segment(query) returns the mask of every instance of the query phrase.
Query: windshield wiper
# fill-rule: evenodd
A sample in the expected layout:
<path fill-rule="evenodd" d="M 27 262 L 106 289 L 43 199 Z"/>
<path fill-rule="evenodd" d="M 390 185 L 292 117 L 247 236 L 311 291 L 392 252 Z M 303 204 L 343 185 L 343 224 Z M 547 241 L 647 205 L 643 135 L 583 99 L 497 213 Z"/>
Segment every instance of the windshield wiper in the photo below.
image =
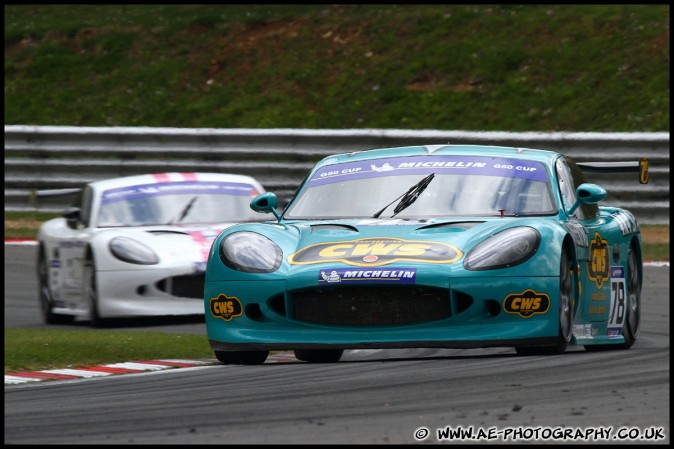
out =
<path fill-rule="evenodd" d="M 198 198 L 198 196 L 193 196 L 183 209 L 178 217 L 169 221 L 168 224 L 174 224 L 175 222 L 179 222 L 183 220 L 187 215 L 195 202 Z"/>
<path fill-rule="evenodd" d="M 390 205 L 399 200 L 400 200 L 394 210 L 394 214 L 389 218 L 392 218 L 415 202 L 419 196 L 428 186 L 434 177 L 434 173 L 432 173 L 413 186 L 405 193 L 397 198 L 373 215 L 372 218 L 378 218 Z"/>

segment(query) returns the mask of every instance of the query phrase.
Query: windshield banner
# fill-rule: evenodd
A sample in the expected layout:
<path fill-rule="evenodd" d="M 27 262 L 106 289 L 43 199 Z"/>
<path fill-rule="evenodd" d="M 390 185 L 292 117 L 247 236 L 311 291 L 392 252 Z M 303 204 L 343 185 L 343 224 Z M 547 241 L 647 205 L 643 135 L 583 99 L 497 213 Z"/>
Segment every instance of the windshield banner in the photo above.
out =
<path fill-rule="evenodd" d="M 432 155 L 430 156 L 396 157 L 368 160 L 323 166 L 315 172 L 310 181 L 309 186 L 315 186 L 350 180 L 386 176 L 414 174 L 427 175 L 433 173 L 440 175 L 445 174 L 478 175 L 497 176 L 549 182 L 543 164 L 535 161 L 506 158 L 453 155 Z"/>
<path fill-rule="evenodd" d="M 151 196 L 175 194 L 207 194 L 230 195 L 247 195 L 254 196 L 258 194 L 257 189 L 251 185 L 243 183 L 225 182 L 169 182 L 170 183 L 136 185 L 112 189 L 103 192 L 102 199 L 102 204 L 134 198 L 139 198 Z"/>

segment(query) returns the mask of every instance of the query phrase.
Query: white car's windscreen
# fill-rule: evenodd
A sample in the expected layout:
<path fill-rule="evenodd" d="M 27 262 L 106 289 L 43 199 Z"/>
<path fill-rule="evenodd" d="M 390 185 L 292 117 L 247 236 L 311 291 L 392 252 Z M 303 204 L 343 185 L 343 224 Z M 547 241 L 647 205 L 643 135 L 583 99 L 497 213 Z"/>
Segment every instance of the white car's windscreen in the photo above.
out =
<path fill-rule="evenodd" d="M 211 223 L 257 221 L 263 219 L 262 214 L 253 211 L 249 206 L 252 198 L 259 194 L 256 188 L 250 184 L 227 182 L 173 182 L 132 186 L 107 190 L 102 193 L 97 225 L 99 227 L 138 226 L 173 224 L 202 224 Z"/>
<path fill-rule="evenodd" d="M 316 171 L 284 215 L 288 219 L 322 219 L 359 217 L 374 217 L 382 208 L 391 203 L 378 217 L 382 218 L 397 217 L 401 218 L 410 217 L 418 218 L 443 216 L 550 215 L 557 212 L 550 183 L 543 165 L 535 161 L 473 156 L 438 155 L 390 158 L 324 166 Z M 429 176 L 434 175 L 427 182 L 427 186 L 419 192 L 417 198 L 405 208 L 396 213 L 395 209 L 400 200 L 395 200 Z"/>

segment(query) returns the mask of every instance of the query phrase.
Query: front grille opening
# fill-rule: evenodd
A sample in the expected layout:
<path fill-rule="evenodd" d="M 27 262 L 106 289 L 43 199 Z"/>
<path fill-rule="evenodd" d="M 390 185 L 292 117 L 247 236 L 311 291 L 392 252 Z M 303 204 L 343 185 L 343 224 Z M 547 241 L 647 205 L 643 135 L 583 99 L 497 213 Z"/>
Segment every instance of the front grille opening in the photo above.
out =
<path fill-rule="evenodd" d="M 263 317 L 263 315 L 259 305 L 256 303 L 251 303 L 247 305 L 246 304 L 245 311 L 246 317 L 247 317 L 252 320 L 257 321 L 261 321 Z"/>
<path fill-rule="evenodd" d="M 277 313 L 283 317 L 286 317 L 286 310 L 285 297 L 282 293 L 274 296 L 269 299 L 267 303 L 270 309 Z"/>
<path fill-rule="evenodd" d="M 501 305 L 498 301 L 491 299 L 486 301 L 487 308 L 489 317 L 490 316 L 496 316 L 500 314 L 501 310 Z"/>
<path fill-rule="evenodd" d="M 158 289 L 170 295 L 185 298 L 204 299 L 205 272 L 199 274 L 185 275 L 166 278 L 159 281 L 155 284 Z"/>
<path fill-rule="evenodd" d="M 451 310 L 449 297 L 447 289 L 417 286 L 332 286 L 293 292 L 290 296 L 292 307 L 292 318 L 301 321 L 319 324 L 347 326 L 392 326 L 422 323 L 444 319 L 451 317 Z"/>
<path fill-rule="evenodd" d="M 453 292 L 453 298 L 456 309 L 457 314 L 461 313 L 469 308 L 473 304 L 473 300 L 472 296 L 462 292 L 454 290 Z"/>

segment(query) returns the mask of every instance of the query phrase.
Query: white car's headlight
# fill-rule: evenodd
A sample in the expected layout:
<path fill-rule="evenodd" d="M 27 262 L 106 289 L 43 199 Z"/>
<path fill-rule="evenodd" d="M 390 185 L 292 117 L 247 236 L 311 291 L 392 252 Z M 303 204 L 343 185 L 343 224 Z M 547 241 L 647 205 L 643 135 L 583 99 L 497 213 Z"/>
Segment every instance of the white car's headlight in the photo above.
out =
<path fill-rule="evenodd" d="M 156 253 L 151 249 L 145 245 L 133 239 L 126 237 L 114 237 L 109 243 L 109 248 L 112 254 L 118 259 L 129 263 L 145 265 L 151 265 L 159 263 L 159 259 Z"/>
<path fill-rule="evenodd" d="M 223 239 L 220 245 L 219 252 L 220 257 L 223 263 L 227 266 L 238 271 L 254 273 L 267 273 L 275 271 L 280 267 L 282 259 L 282 251 L 276 244 L 269 239 L 257 233 L 249 232 L 234 232 Z"/>
<path fill-rule="evenodd" d="M 527 260 L 535 254 L 540 244 L 540 235 L 537 230 L 530 227 L 514 227 L 498 233 L 475 246 L 466 256 L 463 263 L 465 269 L 470 270 L 487 270 L 492 269 L 505 268 L 517 265 Z"/>

